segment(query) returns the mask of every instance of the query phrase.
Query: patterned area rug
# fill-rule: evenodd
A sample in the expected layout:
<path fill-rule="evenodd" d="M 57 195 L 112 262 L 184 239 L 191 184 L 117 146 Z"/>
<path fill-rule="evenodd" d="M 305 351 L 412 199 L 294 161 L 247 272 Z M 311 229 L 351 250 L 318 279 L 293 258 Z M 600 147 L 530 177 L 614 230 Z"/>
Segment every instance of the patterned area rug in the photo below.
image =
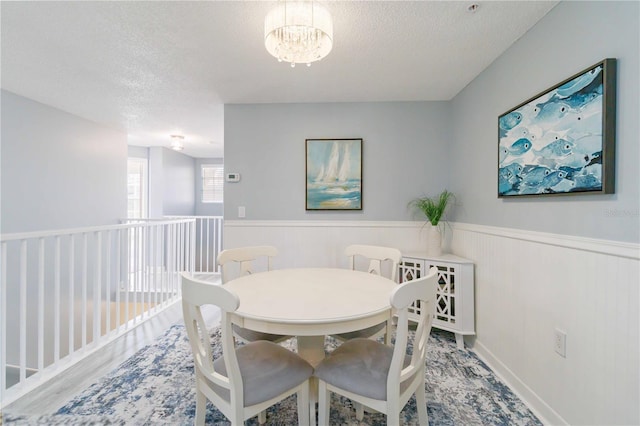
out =
<path fill-rule="evenodd" d="M 194 370 L 193 361 L 184 326 L 177 323 L 154 343 L 142 349 L 113 371 L 91 386 L 52 415 L 35 417 L 19 413 L 4 413 L 4 424 L 37 425 L 154 425 L 159 424 L 184 425 L 193 424 L 195 412 Z M 472 351 L 457 349 L 452 334 L 433 329 L 431 334 L 426 371 L 427 405 L 430 425 L 542 425 L 539 421 L 518 398 L 491 371 Z M 332 395 L 331 425 L 386 425 L 386 415 L 366 413 L 362 422 L 356 421 L 352 401 Z M 298 423 L 295 395 L 267 410 L 267 424 L 292 425 Z M 405 425 L 418 425 L 414 397 L 402 411 Z M 206 424 L 228 424 L 227 419 L 209 402 Z M 337 344 L 335 340 L 326 338 L 326 350 L 331 351 Z M 213 341 L 220 339 L 219 329 L 212 329 Z M 282 344 L 294 348 L 296 343 L 291 340 Z M 246 424 L 257 425 L 257 418 L 252 418 Z"/>

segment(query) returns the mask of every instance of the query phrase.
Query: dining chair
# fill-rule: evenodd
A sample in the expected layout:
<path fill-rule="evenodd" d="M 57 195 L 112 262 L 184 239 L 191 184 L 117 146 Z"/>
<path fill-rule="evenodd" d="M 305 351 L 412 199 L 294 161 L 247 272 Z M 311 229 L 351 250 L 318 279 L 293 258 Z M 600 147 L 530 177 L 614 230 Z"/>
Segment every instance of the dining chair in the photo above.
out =
<path fill-rule="evenodd" d="M 315 369 L 315 375 L 319 381 L 318 410 L 318 424 L 323 425 L 329 424 L 331 392 L 347 397 L 357 404 L 357 419 L 362 421 L 364 406 L 385 414 L 389 425 L 400 424 L 400 412 L 414 393 L 416 398 L 419 425 L 428 425 L 425 389 L 425 369 L 427 344 L 435 311 L 437 279 L 437 268 L 430 268 L 428 276 L 398 285 L 391 293 L 391 306 L 397 310 L 398 319 L 394 346 L 389 346 L 370 339 L 360 338 L 347 341 L 326 357 Z M 423 307 L 417 319 L 417 329 L 411 339 L 409 328 L 409 305 L 419 300 Z M 408 350 L 411 344 L 413 349 L 409 355 Z"/>
<path fill-rule="evenodd" d="M 359 270 L 363 260 L 367 265 L 366 272 L 384 276 L 394 281 L 397 281 L 398 268 L 402 255 L 398 249 L 387 247 L 367 245 L 350 245 L 345 250 L 345 254 L 349 259 L 349 265 L 352 270 Z M 390 320 L 367 328 L 351 332 L 333 335 L 331 336 L 342 342 L 355 338 L 367 338 L 376 339 L 385 335 L 385 343 L 389 343 L 390 333 L 391 335 Z"/>
<path fill-rule="evenodd" d="M 204 425 L 208 398 L 230 421 L 233 426 L 243 424 L 245 420 L 259 414 L 260 425 L 266 421 L 265 409 L 292 395 L 297 393 L 298 423 L 302 425 L 309 425 L 310 420 L 309 401 L 309 384 L 314 368 L 306 361 L 293 352 L 272 342 L 258 341 L 235 348 L 232 326 L 234 324 L 233 313 L 241 303 L 238 296 L 223 286 L 193 278 L 182 272 L 182 304 L 184 320 L 195 363 L 196 393 L 196 425 Z M 208 330 L 200 308 L 206 305 L 214 305 L 220 308 L 221 314 L 222 355 L 217 359 L 213 359 L 211 342 Z"/>
<path fill-rule="evenodd" d="M 232 279 L 254 273 L 258 261 L 264 261 L 263 269 L 269 272 L 272 268 L 272 258 L 278 255 L 278 250 L 272 246 L 251 246 L 238 248 L 228 249 L 221 251 L 217 258 L 217 262 L 220 267 L 221 273 L 221 281 L 223 285 Z M 261 340 L 271 341 L 275 343 L 278 343 L 293 337 L 282 335 L 260 332 L 234 325 L 233 329 L 236 336 L 239 340 L 246 343 Z"/>

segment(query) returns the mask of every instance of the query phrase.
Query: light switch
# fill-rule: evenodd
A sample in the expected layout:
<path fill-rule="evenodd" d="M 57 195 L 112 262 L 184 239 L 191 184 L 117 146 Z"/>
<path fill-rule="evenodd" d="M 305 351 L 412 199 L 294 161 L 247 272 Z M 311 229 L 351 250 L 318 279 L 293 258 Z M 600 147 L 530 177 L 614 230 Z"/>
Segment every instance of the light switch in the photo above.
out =
<path fill-rule="evenodd" d="M 243 206 L 239 206 L 238 209 L 238 217 L 241 218 L 245 218 L 245 207 Z"/>

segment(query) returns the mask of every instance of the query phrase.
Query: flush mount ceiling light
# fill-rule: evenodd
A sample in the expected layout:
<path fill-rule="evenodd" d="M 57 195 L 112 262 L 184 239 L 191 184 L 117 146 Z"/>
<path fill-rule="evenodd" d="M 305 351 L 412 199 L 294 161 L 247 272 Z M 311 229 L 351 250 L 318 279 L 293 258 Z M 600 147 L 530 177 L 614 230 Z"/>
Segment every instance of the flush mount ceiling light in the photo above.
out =
<path fill-rule="evenodd" d="M 309 67 L 312 62 L 318 61 L 328 55 L 332 49 L 333 39 L 333 26 L 331 16 L 323 6 L 313 1 L 285 1 L 280 2 L 276 7 L 268 13 L 265 19 L 265 46 L 268 52 L 280 61 L 290 62 L 293 68 L 298 63 L 306 63 Z"/>
<path fill-rule="evenodd" d="M 184 141 L 184 136 L 180 135 L 171 135 L 171 137 L 172 141 L 170 146 L 172 150 L 178 151 L 182 151 L 184 148 L 183 139 Z"/>

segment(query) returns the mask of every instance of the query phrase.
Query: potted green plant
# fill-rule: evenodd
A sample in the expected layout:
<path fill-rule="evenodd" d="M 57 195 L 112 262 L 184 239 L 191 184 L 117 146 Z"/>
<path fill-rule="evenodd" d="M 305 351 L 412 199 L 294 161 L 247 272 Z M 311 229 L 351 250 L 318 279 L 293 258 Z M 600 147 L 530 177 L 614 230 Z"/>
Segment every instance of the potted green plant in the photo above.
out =
<path fill-rule="evenodd" d="M 422 213 L 427 218 L 427 222 L 430 226 L 428 237 L 427 250 L 428 255 L 437 256 L 442 255 L 441 242 L 442 238 L 440 228 L 441 223 L 444 223 L 444 215 L 447 208 L 455 195 L 446 189 L 439 194 L 433 197 L 425 196 L 414 199 L 409 202 L 409 207 Z"/>

